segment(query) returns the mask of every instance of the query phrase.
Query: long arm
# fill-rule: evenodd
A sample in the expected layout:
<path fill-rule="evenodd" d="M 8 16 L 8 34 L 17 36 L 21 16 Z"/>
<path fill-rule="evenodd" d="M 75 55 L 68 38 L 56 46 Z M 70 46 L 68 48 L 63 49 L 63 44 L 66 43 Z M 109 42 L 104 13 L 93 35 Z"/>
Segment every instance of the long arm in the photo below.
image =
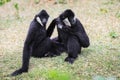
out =
<path fill-rule="evenodd" d="M 23 58 L 22 69 L 27 70 L 28 70 L 29 62 L 30 57 L 31 53 L 31 47 L 34 37 L 34 33 L 30 32 L 29 32 L 27 36 L 26 40 L 24 44 L 23 53 Z"/>
<path fill-rule="evenodd" d="M 50 37 L 51 37 L 52 34 L 56 24 L 56 19 L 54 19 L 50 24 L 47 30 L 47 36 Z"/>
<path fill-rule="evenodd" d="M 30 50 L 32 42 L 34 38 L 34 34 L 31 29 L 30 29 L 27 36 L 24 44 L 23 53 L 22 63 L 22 67 L 11 74 L 13 76 L 14 76 L 24 73 L 22 72 L 27 72 L 28 70 L 29 62 L 31 52 L 30 54 L 30 52 L 31 48 Z"/>

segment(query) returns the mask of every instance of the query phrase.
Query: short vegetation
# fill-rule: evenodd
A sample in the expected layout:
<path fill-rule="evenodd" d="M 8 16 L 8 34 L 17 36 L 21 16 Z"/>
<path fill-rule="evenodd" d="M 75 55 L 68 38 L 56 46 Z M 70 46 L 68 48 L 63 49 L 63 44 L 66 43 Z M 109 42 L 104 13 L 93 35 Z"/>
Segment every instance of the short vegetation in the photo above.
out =
<path fill-rule="evenodd" d="M 120 0 L 64 0 L 19 0 L 0 0 L 0 80 L 120 80 Z M 28 31 L 29 25 L 35 14 L 41 10 L 44 9 L 50 14 L 50 17 L 47 26 L 51 22 L 53 18 L 57 17 L 60 13 L 66 9 L 72 9 L 75 13 L 77 18 L 79 18 L 85 29 L 90 39 L 91 44 L 89 48 L 84 49 L 83 48 L 81 53 L 77 59 L 72 65 L 68 63 L 64 62 L 64 60 L 67 55 L 64 52 L 61 56 L 50 58 L 41 58 L 39 59 L 35 58 L 31 58 L 29 72 L 15 77 L 13 77 L 7 76 L 10 74 L 15 70 L 21 67 L 22 53 L 24 41 Z M 52 37 L 58 36 L 57 35 L 57 31 L 54 31 L 53 35 Z"/>

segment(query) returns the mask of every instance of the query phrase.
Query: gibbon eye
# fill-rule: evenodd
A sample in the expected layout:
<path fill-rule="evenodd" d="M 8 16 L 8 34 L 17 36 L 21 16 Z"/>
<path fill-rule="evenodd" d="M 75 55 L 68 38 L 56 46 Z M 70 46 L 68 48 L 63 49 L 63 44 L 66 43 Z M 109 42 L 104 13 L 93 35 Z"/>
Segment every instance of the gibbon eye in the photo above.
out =
<path fill-rule="evenodd" d="M 60 14 L 60 19 L 63 20 L 65 19 L 65 16 L 61 15 Z"/>
<path fill-rule="evenodd" d="M 63 17 L 62 15 L 62 19 L 65 19 L 64 15 Z"/>

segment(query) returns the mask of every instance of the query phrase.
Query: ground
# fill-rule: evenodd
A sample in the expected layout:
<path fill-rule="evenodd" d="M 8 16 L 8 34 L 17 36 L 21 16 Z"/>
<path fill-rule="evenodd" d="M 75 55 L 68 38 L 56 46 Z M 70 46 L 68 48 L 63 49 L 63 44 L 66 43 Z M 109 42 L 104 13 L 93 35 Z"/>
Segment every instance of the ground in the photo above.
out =
<path fill-rule="evenodd" d="M 53 4 L 56 2 L 53 0 L 44 0 L 39 3 L 38 4 L 33 1 L 35 0 L 11 0 L 13 1 L 7 3 L 2 6 L 0 6 L 0 80 L 120 80 L 120 0 L 71 0 L 66 3 L 68 4 Z M 22 54 L 23 46 L 27 33 L 29 26 L 30 23 L 34 17 L 34 15 L 38 13 L 41 9 L 45 9 L 50 15 L 50 17 L 47 26 L 52 20 L 52 19 L 56 17 L 62 12 L 66 9 L 72 9 L 75 13 L 77 18 L 79 18 L 81 22 L 84 26 L 87 33 L 90 39 L 90 47 L 83 49 L 82 48 L 82 52 L 79 56 L 75 63 L 71 65 L 71 64 L 64 62 L 64 60 L 67 55 L 64 53 L 60 56 L 52 58 L 40 58 L 42 59 L 31 58 L 29 72 L 23 74 L 16 77 L 11 77 L 7 76 L 15 70 L 21 67 Z M 55 31 L 52 37 L 53 37 L 57 36 L 57 32 Z"/>

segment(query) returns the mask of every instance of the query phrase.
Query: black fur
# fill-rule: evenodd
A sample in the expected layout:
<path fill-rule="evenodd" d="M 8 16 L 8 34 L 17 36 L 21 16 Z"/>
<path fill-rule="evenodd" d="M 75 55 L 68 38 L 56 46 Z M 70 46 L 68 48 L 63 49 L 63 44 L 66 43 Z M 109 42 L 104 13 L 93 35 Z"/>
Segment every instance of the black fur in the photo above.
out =
<path fill-rule="evenodd" d="M 74 33 L 78 38 L 82 47 L 86 48 L 85 47 L 88 47 L 90 44 L 88 35 L 87 35 L 85 30 L 82 24 L 81 24 L 81 22 L 79 21 L 79 19 L 75 18 L 75 16 L 72 10 L 69 9 L 65 10 L 59 17 L 60 17 L 61 21 L 62 20 L 61 17 L 63 17 L 64 16 L 64 18 L 68 18 L 68 20 L 70 21 L 71 27 L 69 28 L 70 31 L 68 31 Z M 67 14 L 69 14 L 67 15 Z M 71 28 L 71 29 L 70 29 Z"/>
<path fill-rule="evenodd" d="M 60 54 L 59 49 L 62 45 L 59 43 L 51 40 L 49 36 L 48 35 L 50 31 L 48 30 L 46 30 L 46 24 L 48 20 L 49 16 L 45 10 L 43 10 L 38 14 L 36 15 L 30 25 L 29 29 L 28 34 L 25 41 L 23 51 L 22 66 L 22 67 L 11 74 L 13 76 L 15 76 L 23 73 L 24 72 L 28 72 L 28 71 L 30 56 L 36 57 L 40 57 L 41 59 L 41 57 L 52 56 L 58 55 Z M 38 23 L 38 20 L 37 22 L 36 17 L 39 17 L 41 20 L 42 24 Z"/>
<path fill-rule="evenodd" d="M 52 28 L 50 29 L 54 29 L 55 24 L 57 24 L 58 36 L 58 38 L 54 39 L 57 41 L 64 44 L 64 48 L 65 50 L 68 54 L 68 57 L 64 60 L 67 61 L 70 63 L 73 63 L 76 58 L 77 58 L 78 54 L 79 53 L 81 52 L 81 48 L 83 47 L 85 48 L 89 46 L 90 45 L 88 36 L 87 35 L 82 24 L 81 23 L 78 19 L 74 19 L 74 15 L 75 16 L 72 10 L 68 9 L 62 13 L 59 17 L 53 20 Z M 70 22 L 71 26 L 67 26 L 64 22 L 63 20 L 66 18 L 68 18 L 69 22 Z M 51 32 L 52 33 L 48 35 L 50 35 L 53 33 Z M 62 28 L 59 27 L 62 26 Z M 49 30 L 52 31 L 54 30 Z"/>

